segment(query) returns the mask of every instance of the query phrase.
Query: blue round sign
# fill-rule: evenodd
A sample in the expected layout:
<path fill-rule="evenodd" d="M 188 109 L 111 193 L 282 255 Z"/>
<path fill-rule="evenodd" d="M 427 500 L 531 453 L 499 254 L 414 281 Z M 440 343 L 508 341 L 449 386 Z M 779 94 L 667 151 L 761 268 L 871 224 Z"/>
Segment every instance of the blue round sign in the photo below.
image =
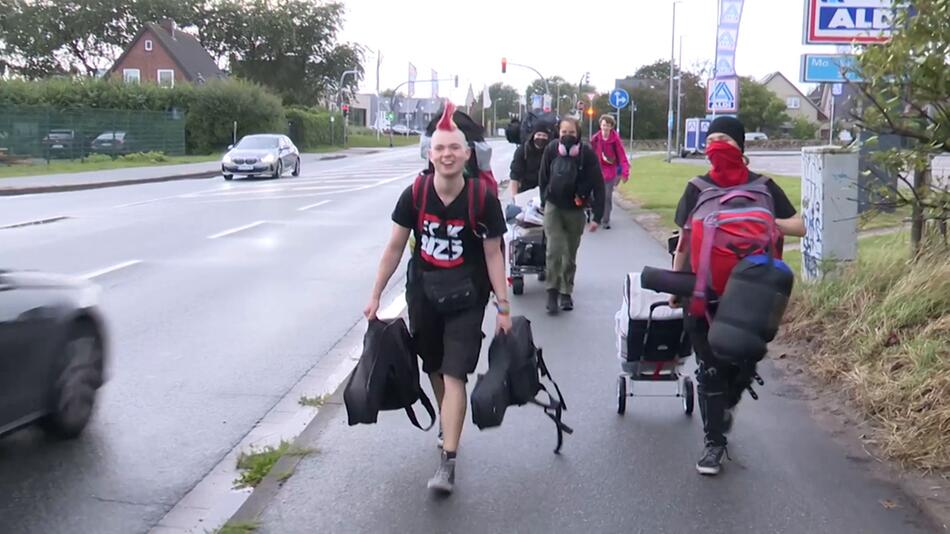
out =
<path fill-rule="evenodd" d="M 609 103 L 614 107 L 618 109 L 622 109 L 628 105 L 630 101 L 629 95 L 627 91 L 621 88 L 617 88 L 612 91 L 609 96 Z"/>

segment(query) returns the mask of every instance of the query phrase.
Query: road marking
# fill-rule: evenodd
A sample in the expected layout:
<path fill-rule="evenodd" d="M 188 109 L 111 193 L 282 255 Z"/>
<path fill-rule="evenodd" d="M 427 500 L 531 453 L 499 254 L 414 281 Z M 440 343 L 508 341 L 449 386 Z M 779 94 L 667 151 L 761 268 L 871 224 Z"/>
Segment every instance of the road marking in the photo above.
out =
<path fill-rule="evenodd" d="M 392 302 L 384 309 L 377 313 L 377 318 L 388 319 L 397 318 L 403 313 L 407 304 L 405 291 L 396 296 Z"/>
<path fill-rule="evenodd" d="M 249 229 L 265 224 L 266 221 L 256 221 L 256 222 L 245 225 L 227 230 L 208 236 L 208 239 L 216 239 L 230 235 Z"/>
<path fill-rule="evenodd" d="M 47 224 L 68 219 L 68 216 L 55 216 L 42 219 L 13 223 L 1 226 L 0 225 L 0 230 L 5 229 L 11 229 L 29 226 L 33 226 Z"/>
<path fill-rule="evenodd" d="M 319 202 L 298 208 L 297 212 L 298 211 L 305 211 L 318 207 L 325 205 L 331 202 L 331 200 L 324 200 Z"/>
<path fill-rule="evenodd" d="M 130 260 L 115 265 L 80 275 L 82 278 L 91 279 L 99 277 L 140 263 L 143 260 Z"/>

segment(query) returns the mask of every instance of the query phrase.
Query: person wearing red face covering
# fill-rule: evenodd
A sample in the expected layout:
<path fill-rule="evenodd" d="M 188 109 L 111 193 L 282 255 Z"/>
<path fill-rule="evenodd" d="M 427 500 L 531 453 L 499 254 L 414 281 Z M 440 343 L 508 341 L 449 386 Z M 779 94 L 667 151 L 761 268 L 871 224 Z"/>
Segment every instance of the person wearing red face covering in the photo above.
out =
<path fill-rule="evenodd" d="M 688 184 L 679 202 L 675 215 L 675 222 L 681 230 L 674 258 L 674 270 L 685 271 L 690 269 L 689 255 L 697 253 L 691 250 L 691 218 L 700 196 L 703 181 L 720 188 L 731 188 L 762 179 L 772 199 L 775 225 L 783 235 L 805 236 L 805 229 L 803 221 L 781 187 L 772 180 L 758 175 L 748 169 L 744 149 L 745 130 L 741 122 L 733 117 L 726 116 L 715 119 L 708 130 L 706 154 L 712 166 L 709 173 Z M 726 454 L 726 434 L 731 430 L 734 410 L 746 388 L 750 386 L 755 369 L 745 370 L 717 358 L 708 343 L 709 318 L 715 314 L 715 307 L 712 303 L 703 315 L 687 313 L 686 326 L 697 360 L 697 388 L 699 404 L 704 426 L 705 442 L 704 452 L 696 465 L 697 471 L 704 475 L 717 475 L 720 471 L 723 458 Z M 677 297 L 671 297 L 670 304 L 675 307 L 681 306 Z"/>

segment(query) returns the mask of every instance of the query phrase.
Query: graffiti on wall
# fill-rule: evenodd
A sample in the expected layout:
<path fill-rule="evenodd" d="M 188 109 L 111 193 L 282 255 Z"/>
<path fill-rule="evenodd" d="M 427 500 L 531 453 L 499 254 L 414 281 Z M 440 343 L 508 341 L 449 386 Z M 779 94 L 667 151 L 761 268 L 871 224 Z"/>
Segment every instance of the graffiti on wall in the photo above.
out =
<path fill-rule="evenodd" d="M 822 277 L 821 266 L 823 251 L 823 184 L 822 180 L 823 164 L 822 154 L 817 153 L 803 153 L 802 193 L 802 215 L 807 235 L 801 241 L 802 265 L 802 274 L 805 280 L 816 280 Z"/>

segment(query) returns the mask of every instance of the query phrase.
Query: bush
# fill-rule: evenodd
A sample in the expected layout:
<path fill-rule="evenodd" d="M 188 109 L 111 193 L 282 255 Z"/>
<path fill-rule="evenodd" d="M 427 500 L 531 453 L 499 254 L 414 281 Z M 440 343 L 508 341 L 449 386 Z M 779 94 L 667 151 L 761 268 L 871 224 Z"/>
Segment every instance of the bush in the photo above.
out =
<path fill-rule="evenodd" d="M 156 151 L 152 151 L 148 152 L 140 152 L 127 154 L 117 158 L 122 161 L 130 162 L 157 163 L 165 162 L 169 161 L 169 157 L 162 152 Z"/>
<path fill-rule="evenodd" d="M 330 112 L 310 108 L 292 107 L 286 113 L 289 135 L 295 144 L 301 149 L 311 149 L 331 145 L 331 124 L 333 129 L 332 139 L 334 144 L 342 144 L 342 118 L 339 114 L 335 114 L 335 121 L 330 123 Z"/>
<path fill-rule="evenodd" d="M 231 141 L 234 121 L 238 121 L 238 136 L 254 133 L 271 132 L 286 133 L 282 103 L 278 97 L 259 85 L 236 79 L 211 81 L 201 86 L 181 84 L 171 88 L 160 87 L 154 84 L 126 84 L 119 80 L 83 78 L 52 78 L 39 81 L 9 80 L 0 81 L 0 106 L 48 106 L 58 109 L 80 109 L 89 108 L 123 110 L 171 111 L 177 109 L 186 112 L 185 128 L 187 148 L 190 153 L 206 153 L 225 148 Z"/>
<path fill-rule="evenodd" d="M 91 154 L 86 157 L 84 161 L 87 163 L 98 163 L 109 162 L 113 161 L 113 157 L 105 154 Z"/>
<path fill-rule="evenodd" d="M 815 132 L 819 129 L 819 125 L 810 121 L 806 118 L 802 117 L 797 117 L 792 122 L 792 127 L 790 133 L 791 137 L 795 139 L 806 140 L 810 140 L 815 138 Z"/>

